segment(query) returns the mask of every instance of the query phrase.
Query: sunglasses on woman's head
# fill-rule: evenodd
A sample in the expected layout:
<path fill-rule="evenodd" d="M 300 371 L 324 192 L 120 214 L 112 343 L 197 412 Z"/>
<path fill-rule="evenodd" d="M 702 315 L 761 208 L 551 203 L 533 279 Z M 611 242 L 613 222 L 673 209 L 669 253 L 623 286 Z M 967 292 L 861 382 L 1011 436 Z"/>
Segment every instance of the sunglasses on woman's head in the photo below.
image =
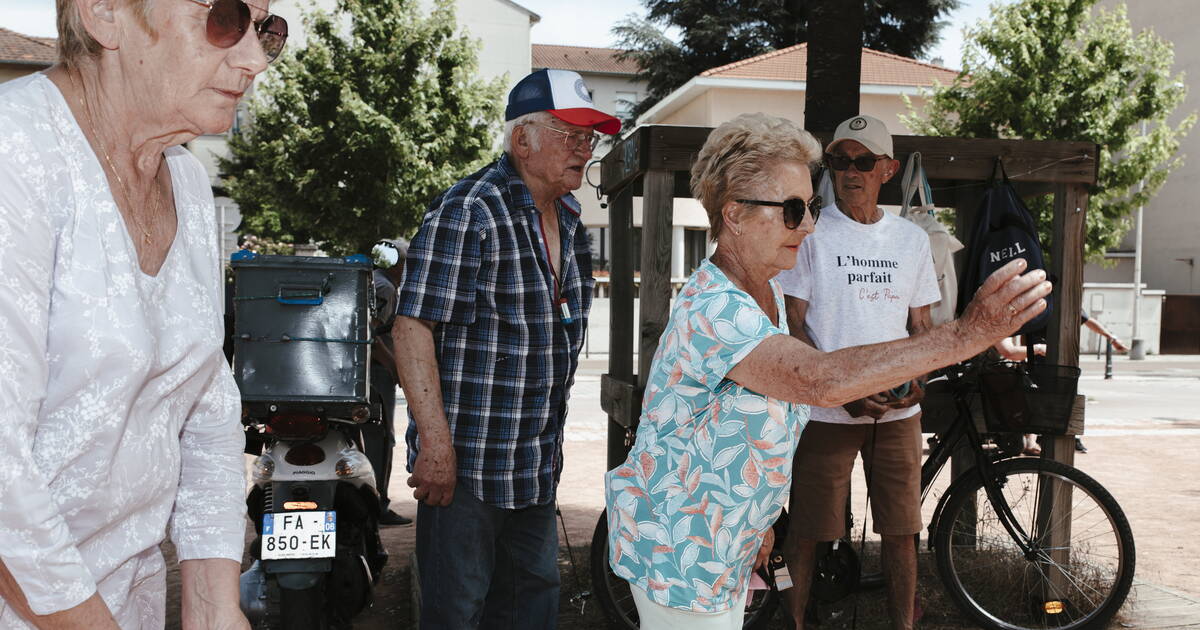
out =
<path fill-rule="evenodd" d="M 869 172 L 873 170 L 877 161 L 882 160 L 887 158 L 887 156 L 881 156 L 867 155 L 856 158 L 851 158 L 847 156 L 841 155 L 826 154 L 825 159 L 830 168 L 836 171 L 846 171 L 852 163 L 858 171 L 864 173 Z"/>
<path fill-rule="evenodd" d="M 746 199 L 736 199 L 736 203 L 775 207 L 781 207 L 783 211 L 783 220 L 786 228 L 793 230 L 799 227 L 803 220 L 806 209 L 812 213 L 814 225 L 818 220 L 820 215 L 820 209 L 822 202 L 820 195 L 816 195 L 808 202 L 795 197 L 781 202 Z"/>
<path fill-rule="evenodd" d="M 288 26 L 285 19 L 275 15 L 269 15 L 261 21 L 252 21 L 250 7 L 242 0 L 189 0 L 209 8 L 206 29 L 207 41 L 218 48 L 229 48 L 240 42 L 252 23 L 261 47 L 268 61 L 274 61 L 283 49 L 288 35 Z"/>

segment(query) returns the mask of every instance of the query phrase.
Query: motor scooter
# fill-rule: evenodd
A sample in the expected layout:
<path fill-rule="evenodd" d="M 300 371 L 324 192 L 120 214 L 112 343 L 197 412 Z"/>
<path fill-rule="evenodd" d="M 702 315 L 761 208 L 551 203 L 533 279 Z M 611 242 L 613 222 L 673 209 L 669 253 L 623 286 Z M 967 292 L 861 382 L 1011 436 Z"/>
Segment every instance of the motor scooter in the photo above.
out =
<path fill-rule="evenodd" d="M 357 422 L 281 411 L 263 420 L 253 419 L 248 429 L 265 437 L 264 451 L 253 462 L 251 473 L 253 484 L 247 498 L 248 513 L 258 534 L 249 549 L 254 562 L 241 579 L 243 610 L 252 624 L 294 630 L 347 627 L 354 616 L 369 605 L 388 556 L 381 543 L 378 526 L 379 504 L 372 467 L 357 440 Z"/>
<path fill-rule="evenodd" d="M 254 627 L 311 630 L 350 627 L 351 619 L 370 604 L 387 557 L 379 535 L 379 500 L 373 468 L 363 451 L 360 424 L 380 419 L 379 407 L 369 401 L 370 329 L 374 301 L 369 260 L 362 256 L 339 258 L 268 256 L 240 252 L 234 255 L 234 373 L 241 392 L 248 453 L 255 455 L 250 474 L 253 483 L 245 501 L 256 535 L 248 550 L 253 565 L 241 576 L 241 608 Z"/>

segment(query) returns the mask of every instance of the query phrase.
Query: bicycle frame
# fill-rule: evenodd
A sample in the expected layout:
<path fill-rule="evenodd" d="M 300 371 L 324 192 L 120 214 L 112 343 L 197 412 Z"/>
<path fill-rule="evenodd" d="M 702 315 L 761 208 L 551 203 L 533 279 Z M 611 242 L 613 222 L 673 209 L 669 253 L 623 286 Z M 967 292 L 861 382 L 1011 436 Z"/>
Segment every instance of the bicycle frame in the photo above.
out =
<path fill-rule="evenodd" d="M 952 454 L 965 439 L 975 461 L 973 471 L 979 475 L 990 502 L 1004 528 L 1025 554 L 1031 554 L 1035 548 L 1027 542 L 1031 538 L 1018 522 L 1007 503 L 1000 495 L 1000 489 L 996 483 L 993 471 L 993 461 L 983 448 L 981 435 L 975 425 L 967 398 L 970 388 L 953 375 L 949 379 L 952 386 L 957 412 L 955 419 L 947 432 L 933 449 L 921 469 L 921 502 L 923 503 L 932 484 Z M 940 501 L 929 527 L 932 532 L 940 518 L 943 505 Z M 949 490 L 944 496 L 950 496 Z"/>

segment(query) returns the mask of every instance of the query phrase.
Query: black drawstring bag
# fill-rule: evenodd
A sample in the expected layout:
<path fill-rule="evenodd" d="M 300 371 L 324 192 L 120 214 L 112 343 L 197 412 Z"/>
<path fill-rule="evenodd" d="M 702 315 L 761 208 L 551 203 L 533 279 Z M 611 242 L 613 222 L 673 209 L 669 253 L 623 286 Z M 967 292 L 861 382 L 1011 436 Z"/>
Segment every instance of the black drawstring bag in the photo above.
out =
<path fill-rule="evenodd" d="M 1028 209 L 1009 180 L 1001 160 L 997 158 L 996 163 L 1002 175 L 1002 180 L 996 181 L 994 167 L 992 177 L 977 210 L 977 222 L 967 250 L 967 266 L 961 282 L 958 309 L 960 315 L 977 290 L 993 272 L 1016 258 L 1024 258 L 1027 263 L 1026 273 L 1036 269 L 1046 270 L 1043 252 L 1035 223 Z M 1014 334 L 1029 334 L 1046 329 L 1053 306 L 1050 295 L 1046 297 L 1048 307 Z"/>

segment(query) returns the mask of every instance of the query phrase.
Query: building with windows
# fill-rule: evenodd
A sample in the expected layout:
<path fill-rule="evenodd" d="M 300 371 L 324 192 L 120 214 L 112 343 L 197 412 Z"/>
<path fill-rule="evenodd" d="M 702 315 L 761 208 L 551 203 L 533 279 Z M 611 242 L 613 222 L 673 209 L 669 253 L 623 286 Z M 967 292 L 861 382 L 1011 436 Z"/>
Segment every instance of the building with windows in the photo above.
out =
<path fill-rule="evenodd" d="M 803 125 L 807 58 L 807 44 L 801 44 L 708 70 L 695 77 L 663 99 L 639 118 L 637 124 L 666 124 L 714 127 L 745 112 L 761 112 L 790 119 Z M 898 116 L 908 113 L 905 96 L 919 112 L 926 102 L 921 91 L 939 83 L 948 84 L 955 78 L 957 71 L 899 56 L 863 49 L 860 111 L 885 121 L 894 134 L 911 133 Z M 704 209 L 692 198 L 676 198 L 674 204 L 671 276 L 681 282 L 713 248 L 707 238 L 708 220 Z M 607 213 L 587 190 L 577 193 L 585 203 L 585 221 L 600 246 L 593 246 L 600 253 L 607 245 Z M 641 198 L 633 198 L 634 239 L 639 239 L 641 220 Z M 644 95 L 644 85 L 630 80 L 628 91 Z M 584 72 L 582 62 L 568 68 L 568 61 L 560 61 L 559 67 Z M 634 242 L 634 257 L 640 256 L 639 244 Z M 592 169 L 593 181 L 598 183 L 598 169 Z M 601 146 L 596 153 L 603 154 L 608 148 Z M 635 259 L 633 268 L 640 269 L 640 261 Z M 629 76 L 637 70 L 630 63 Z M 607 104 L 597 101 L 602 108 Z"/>
<path fill-rule="evenodd" d="M 1194 129 L 1182 139 L 1179 152 L 1184 158 L 1182 166 L 1173 173 L 1143 211 L 1142 270 L 1143 299 L 1139 313 L 1139 336 L 1147 341 L 1147 352 L 1200 354 L 1200 247 L 1200 215 L 1193 206 L 1200 197 L 1200 131 Z M 1156 0 L 1152 2 L 1119 2 L 1115 0 L 1102 0 L 1098 5 L 1111 10 L 1119 4 L 1125 5 L 1134 33 L 1149 29 L 1174 46 L 1174 64 L 1172 74 L 1183 73 L 1189 95 L 1169 122 L 1176 126 L 1186 116 L 1200 110 L 1200 44 L 1195 35 L 1200 22 L 1194 0 Z M 1106 254 L 1106 265 L 1090 264 L 1084 270 L 1084 307 L 1100 318 L 1113 333 L 1126 340 L 1133 337 L 1132 325 L 1134 265 L 1137 234 L 1135 228 L 1130 230 L 1119 246 Z M 1093 332 L 1086 331 L 1080 343 L 1086 352 L 1094 349 L 1100 340 Z"/>
<path fill-rule="evenodd" d="M 571 70 L 579 73 L 588 85 L 596 108 L 614 114 L 625 122 L 630 117 L 633 106 L 646 95 L 645 82 L 636 79 L 638 68 L 634 62 L 618 59 L 619 49 L 557 45 L 533 44 L 531 70 L 550 69 Z M 608 232 L 608 213 L 601 203 L 592 184 L 599 185 L 599 159 L 611 149 L 612 143 L 604 140 L 597 147 L 594 153 L 595 162 L 587 169 L 588 182 L 575 194 L 582 204 L 582 216 L 592 243 L 594 262 L 598 270 L 608 270 L 611 242 Z"/>

